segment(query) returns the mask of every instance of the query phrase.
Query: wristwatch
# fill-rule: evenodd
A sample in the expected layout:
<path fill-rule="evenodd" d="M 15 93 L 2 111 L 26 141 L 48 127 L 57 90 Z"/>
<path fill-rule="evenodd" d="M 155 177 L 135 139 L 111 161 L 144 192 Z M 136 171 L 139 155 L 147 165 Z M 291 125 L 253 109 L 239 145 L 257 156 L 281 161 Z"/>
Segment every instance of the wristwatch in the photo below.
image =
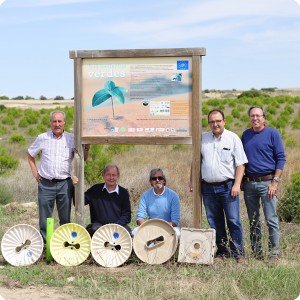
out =
<path fill-rule="evenodd" d="M 273 178 L 273 182 L 274 181 L 278 183 L 281 181 L 280 177 L 276 176 Z"/>

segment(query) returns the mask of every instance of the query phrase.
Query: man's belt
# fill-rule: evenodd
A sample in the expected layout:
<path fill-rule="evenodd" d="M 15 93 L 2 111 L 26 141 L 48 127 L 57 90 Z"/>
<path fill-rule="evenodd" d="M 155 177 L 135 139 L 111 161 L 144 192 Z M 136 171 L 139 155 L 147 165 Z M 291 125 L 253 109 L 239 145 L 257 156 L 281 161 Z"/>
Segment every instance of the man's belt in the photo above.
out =
<path fill-rule="evenodd" d="M 52 180 L 42 177 L 41 176 L 42 180 L 44 180 L 50 182 L 55 182 L 53 183 L 57 182 L 61 182 L 67 180 L 71 179 L 69 178 L 71 177 L 68 177 L 64 179 L 54 179 L 56 178 L 50 179 Z"/>
<path fill-rule="evenodd" d="M 274 178 L 274 174 L 267 174 L 269 175 L 260 176 L 262 177 L 246 176 L 246 174 L 243 178 L 243 181 L 246 182 L 255 181 L 253 182 L 258 182 L 272 180 Z"/>
<path fill-rule="evenodd" d="M 222 185 L 227 183 L 230 182 L 234 181 L 234 179 L 227 179 L 227 180 L 219 182 L 208 182 L 204 180 L 201 181 L 203 182 L 210 185 Z"/>

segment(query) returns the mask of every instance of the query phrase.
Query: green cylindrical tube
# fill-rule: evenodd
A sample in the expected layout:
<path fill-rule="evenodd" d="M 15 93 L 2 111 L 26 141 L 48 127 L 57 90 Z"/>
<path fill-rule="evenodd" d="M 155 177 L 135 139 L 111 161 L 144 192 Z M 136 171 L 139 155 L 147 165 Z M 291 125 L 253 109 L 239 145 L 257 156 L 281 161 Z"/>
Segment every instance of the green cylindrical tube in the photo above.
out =
<path fill-rule="evenodd" d="M 47 218 L 46 238 L 46 257 L 47 261 L 52 261 L 53 259 L 52 254 L 51 256 L 50 246 L 50 242 L 54 229 L 54 218 Z"/>

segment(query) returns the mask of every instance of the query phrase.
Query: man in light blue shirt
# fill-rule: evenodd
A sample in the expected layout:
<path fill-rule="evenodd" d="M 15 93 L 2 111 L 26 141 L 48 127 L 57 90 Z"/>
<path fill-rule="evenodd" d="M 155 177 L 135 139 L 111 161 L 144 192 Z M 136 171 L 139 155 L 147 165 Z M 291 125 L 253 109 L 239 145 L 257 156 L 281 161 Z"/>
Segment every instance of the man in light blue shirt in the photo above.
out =
<path fill-rule="evenodd" d="M 145 192 L 141 196 L 137 213 L 136 218 L 137 225 L 140 225 L 145 222 L 146 219 L 161 219 L 167 221 L 171 225 L 172 225 L 179 239 L 180 236 L 179 224 L 180 222 L 180 202 L 178 194 L 174 191 L 166 186 L 166 178 L 163 172 L 159 167 L 150 171 L 149 181 L 152 187 L 152 188 Z M 137 228 L 135 228 L 132 233 L 133 236 L 136 232 Z"/>

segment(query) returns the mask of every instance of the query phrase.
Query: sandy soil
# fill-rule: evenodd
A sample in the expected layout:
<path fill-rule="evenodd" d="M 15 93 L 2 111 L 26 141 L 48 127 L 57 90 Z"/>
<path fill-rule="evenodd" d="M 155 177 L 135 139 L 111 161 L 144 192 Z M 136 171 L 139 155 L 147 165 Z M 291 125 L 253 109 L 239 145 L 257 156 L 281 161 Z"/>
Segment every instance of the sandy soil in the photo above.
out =
<path fill-rule="evenodd" d="M 59 290 L 51 288 L 47 286 L 32 286 L 26 287 L 12 284 L 12 286 L 6 287 L 0 286 L 0 300 L 20 300 L 18 299 L 27 300 L 52 299 L 60 300 L 77 299 L 70 295 L 64 290 L 59 291 Z"/>
<path fill-rule="evenodd" d="M 69 106 L 73 106 L 74 104 L 74 100 L 55 100 L 51 99 L 53 100 L 0 100 L 0 106 L 1 104 L 8 108 L 14 107 L 19 108 L 26 109 L 30 108 L 34 110 L 39 110 L 45 108 L 45 109 L 49 109 L 54 108 L 59 106 L 62 107 Z"/>

